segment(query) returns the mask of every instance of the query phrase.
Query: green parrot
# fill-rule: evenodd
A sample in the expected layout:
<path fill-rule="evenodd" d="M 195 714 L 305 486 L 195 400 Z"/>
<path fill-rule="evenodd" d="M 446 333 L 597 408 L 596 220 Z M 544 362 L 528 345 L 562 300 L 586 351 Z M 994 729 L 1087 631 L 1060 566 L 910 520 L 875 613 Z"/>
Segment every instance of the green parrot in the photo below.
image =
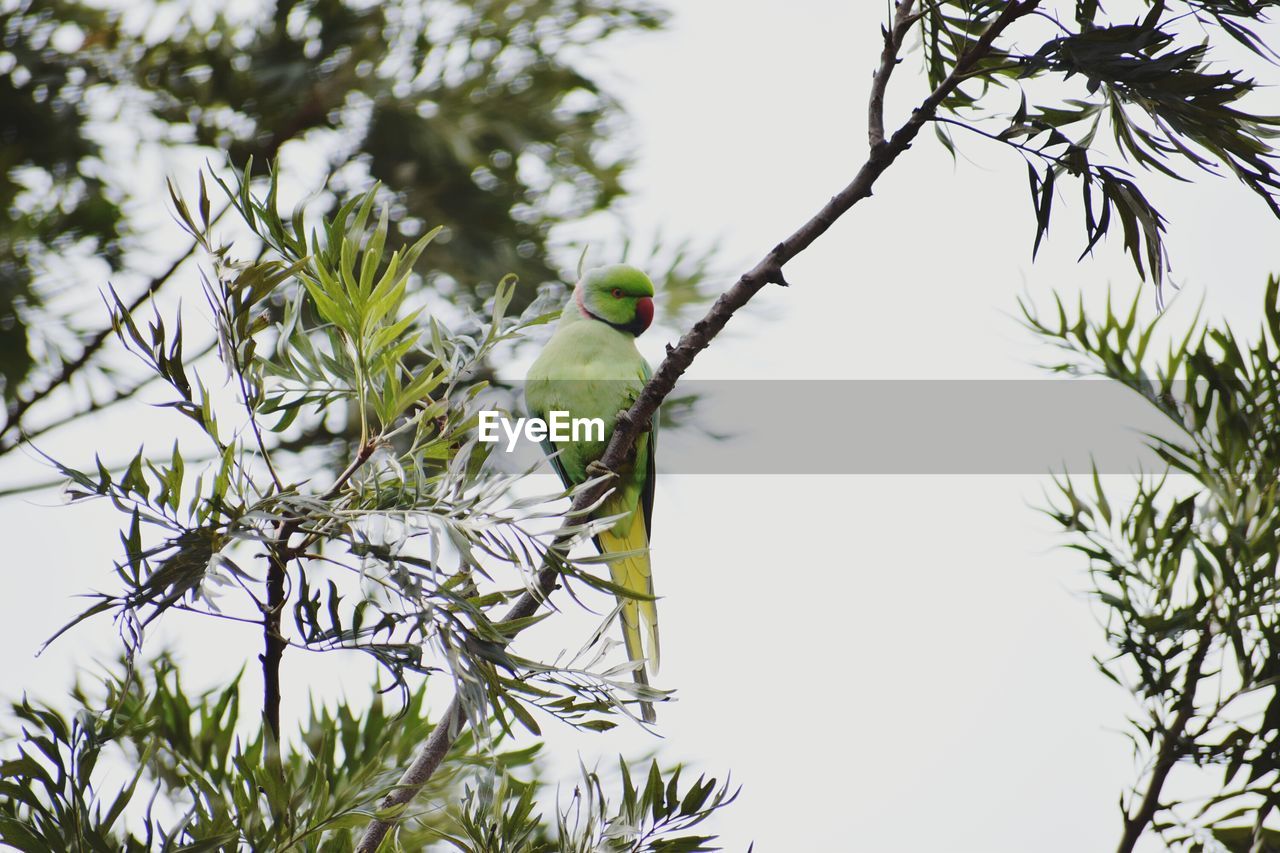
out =
<path fill-rule="evenodd" d="M 580 484 L 604 472 L 598 465 L 610 438 L 618 413 L 631 407 L 653 371 L 635 346 L 635 339 L 649 327 L 653 317 L 653 284 L 643 272 L 626 264 L 596 268 L 583 275 L 561 315 L 553 335 L 529 370 L 524 390 L 529 415 L 549 421 L 551 412 L 564 411 L 572 418 L 600 418 L 605 424 L 604 440 L 588 440 L 596 436 L 578 434 L 578 440 L 542 443 L 551 463 L 566 487 Z M 617 585 L 652 597 L 654 591 L 648 554 L 655 480 L 656 426 L 642 432 L 628 461 L 617 471 L 612 493 L 594 513 L 595 517 L 622 516 L 612 527 L 597 534 L 595 544 L 602 555 L 634 552 L 608 561 L 612 581 Z M 633 674 L 637 684 L 649 685 L 648 672 L 656 673 L 660 662 L 656 603 L 620 597 L 622 631 L 629 660 L 642 664 Z M 640 708 L 645 722 L 655 721 L 652 704 L 643 701 Z"/>

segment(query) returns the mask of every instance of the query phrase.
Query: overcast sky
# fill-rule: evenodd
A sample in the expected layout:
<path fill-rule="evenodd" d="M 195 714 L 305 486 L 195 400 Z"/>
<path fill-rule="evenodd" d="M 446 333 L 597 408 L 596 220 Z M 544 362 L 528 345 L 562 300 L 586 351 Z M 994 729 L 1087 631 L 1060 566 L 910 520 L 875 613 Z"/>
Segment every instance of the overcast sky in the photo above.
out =
<path fill-rule="evenodd" d="M 1116 798 L 1136 773 L 1123 729 L 1128 695 L 1098 674 L 1089 657 L 1101 649 L 1101 632 L 1082 590 L 1085 567 L 1035 510 L 1047 477 L 921 476 L 666 476 L 658 484 L 652 556 L 663 628 L 662 686 L 677 689 L 679 701 L 661 708 L 661 742 L 636 729 L 589 737 L 546 725 L 553 776 L 571 780 L 579 755 L 587 764 L 651 750 L 717 775 L 731 769 L 744 794 L 716 823 L 728 849 L 914 851 L 1076 851 L 1114 848 L 1120 824 Z M 997 379 L 1038 377 L 1034 361 L 1051 357 L 1013 319 L 1019 292 L 1045 304 L 1054 289 L 1097 305 L 1109 287 L 1126 300 L 1140 284 L 1115 240 L 1078 265 L 1081 234 L 1075 219 L 1063 215 L 1034 265 L 1024 166 L 1015 156 L 977 138 L 962 138 L 958 164 L 926 132 L 864 202 L 786 269 L 792 288 L 764 290 L 689 372 L 693 378 Z M 640 157 L 625 212 L 635 230 L 720 242 L 724 270 L 740 273 L 846 184 L 865 154 L 865 99 L 884 2 L 678 2 L 669 32 L 614 44 L 600 56 L 634 119 L 629 140 Z M 35 647 L 80 606 L 70 595 L 106 585 L 118 519 L 106 505 L 62 508 L 48 495 L 5 504 L 13 594 L 0 599 L 0 664 L 7 685 L 50 697 L 63 692 L 77 666 L 111 655 L 112 629 L 104 622 L 84 628 L 36 660 Z M 1171 327 L 1183 325 L 1203 298 L 1205 316 L 1255 329 L 1278 228 L 1261 202 L 1228 181 L 1207 178 L 1189 186 L 1152 182 L 1169 223 L 1175 281 L 1184 288 L 1171 307 Z M 169 631 L 213 682 L 255 659 L 258 637 L 249 632 L 229 643 L 224 628 L 188 620 Z M 568 610 L 520 640 L 526 654 L 577 647 L 592 619 Z M 50 450 L 137 442 L 135 424 L 117 416 L 97 419 L 49 443 Z M 858 419 L 893 418 L 893 412 L 865 411 L 845 423 L 808 423 L 795 440 L 827 442 L 833 454 L 859 441 Z M 924 89 L 914 53 L 895 76 L 887 121 L 897 124 Z M 289 654 L 287 698 L 312 683 L 333 683 L 331 659 Z M 5 461 L 0 481 L 39 474 L 34 460 Z M 651 332 L 640 345 L 656 364 L 668 339 Z M 564 238 L 605 235 L 617 226 L 603 219 Z M 364 668 L 351 664 L 350 693 L 364 689 Z M 247 669 L 245 695 L 257 696 L 256 663 Z M 1280 114 L 1273 91 L 1253 108 Z M 20 593 L 39 589 L 40 607 Z"/>

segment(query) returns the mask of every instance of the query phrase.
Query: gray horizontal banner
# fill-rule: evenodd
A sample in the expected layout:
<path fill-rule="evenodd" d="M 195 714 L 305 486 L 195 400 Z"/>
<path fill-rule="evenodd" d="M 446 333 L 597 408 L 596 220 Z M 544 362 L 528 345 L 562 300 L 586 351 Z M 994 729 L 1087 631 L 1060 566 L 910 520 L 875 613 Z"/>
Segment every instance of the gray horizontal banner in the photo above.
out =
<path fill-rule="evenodd" d="M 1112 381 L 1084 379 L 1039 380 L 701 381 L 681 382 L 664 408 L 657 455 L 659 473 L 679 474 L 1041 474 L 1052 472 L 1128 473 L 1163 469 L 1164 464 L 1150 448 L 1148 433 L 1176 440 L 1181 430 L 1138 393 Z M 543 456 L 537 441 L 530 441 L 529 423 L 515 420 L 527 414 L 521 387 L 494 390 L 483 395 L 488 437 L 494 439 L 490 464 L 512 471 L 528 470 Z M 604 411 L 622 390 L 614 383 L 565 383 L 556 383 L 555 399 L 586 401 Z M 571 435 L 572 418 L 585 413 L 565 403 L 565 415 L 549 426 Z M 596 437 L 588 428 L 612 429 L 612 417 L 602 424 L 578 423 L 579 438 Z"/>

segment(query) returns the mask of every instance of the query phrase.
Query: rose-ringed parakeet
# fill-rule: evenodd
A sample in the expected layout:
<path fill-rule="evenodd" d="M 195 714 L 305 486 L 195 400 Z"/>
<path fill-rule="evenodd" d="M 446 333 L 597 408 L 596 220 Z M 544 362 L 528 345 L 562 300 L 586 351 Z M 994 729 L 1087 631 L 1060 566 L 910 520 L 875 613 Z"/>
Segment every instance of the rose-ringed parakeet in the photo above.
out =
<path fill-rule="evenodd" d="M 595 268 L 582 276 L 560 317 L 553 335 L 529 370 L 524 393 L 530 415 L 549 421 L 552 412 L 568 412 L 571 418 L 600 418 L 605 424 L 604 440 L 543 441 L 551 462 L 565 486 L 579 485 L 599 474 L 597 462 L 603 456 L 619 412 L 631 408 L 652 371 L 635 346 L 635 338 L 646 330 L 653 319 L 653 284 L 643 272 L 626 264 Z M 594 539 L 602 555 L 637 552 L 608 561 L 613 584 L 652 597 L 653 587 L 648 553 L 655 479 L 654 456 L 656 427 L 651 427 L 638 437 L 632 457 L 616 472 L 612 493 L 594 513 L 594 517 L 623 516 Z M 618 597 L 625 648 L 631 661 L 643 664 L 633 672 L 637 683 L 648 685 L 647 669 L 656 673 L 660 661 L 656 604 L 652 601 Z M 651 703 L 640 703 L 644 720 L 655 720 Z"/>

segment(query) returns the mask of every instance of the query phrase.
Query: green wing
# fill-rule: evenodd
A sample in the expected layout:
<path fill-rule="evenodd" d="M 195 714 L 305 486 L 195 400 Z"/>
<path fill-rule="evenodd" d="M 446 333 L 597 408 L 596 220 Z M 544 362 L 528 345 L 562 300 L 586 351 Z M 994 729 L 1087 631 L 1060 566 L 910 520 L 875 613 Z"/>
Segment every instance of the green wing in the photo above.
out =
<path fill-rule="evenodd" d="M 645 477 L 641 498 L 647 533 L 651 539 L 653 531 L 652 520 L 652 513 L 656 480 L 656 456 L 659 412 L 655 411 L 652 416 L 648 440 L 648 451 L 645 469 Z M 646 385 L 652 376 L 652 370 L 648 362 L 644 360 L 642 374 Z"/>

